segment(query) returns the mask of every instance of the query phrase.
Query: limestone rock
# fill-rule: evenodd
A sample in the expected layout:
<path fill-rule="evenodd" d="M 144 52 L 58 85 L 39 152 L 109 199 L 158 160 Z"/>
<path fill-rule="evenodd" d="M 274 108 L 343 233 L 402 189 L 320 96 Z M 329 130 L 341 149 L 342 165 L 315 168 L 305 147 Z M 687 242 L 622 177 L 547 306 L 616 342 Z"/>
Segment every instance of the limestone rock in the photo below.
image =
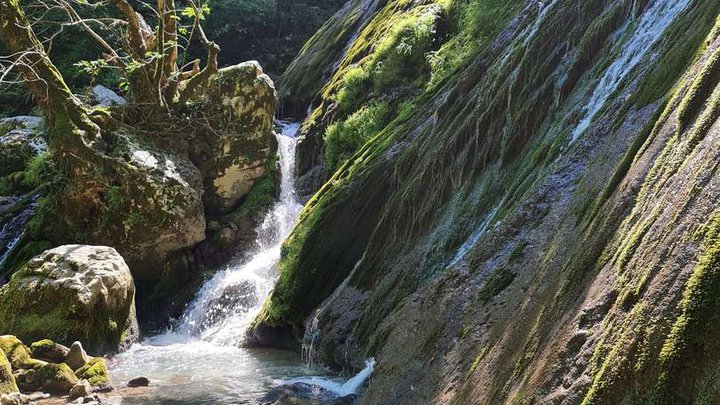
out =
<path fill-rule="evenodd" d="M 106 87 L 99 85 L 95 85 L 91 90 L 91 102 L 95 105 L 103 107 L 108 107 L 116 105 L 124 105 L 127 103 L 125 99 Z"/>
<path fill-rule="evenodd" d="M 75 370 L 79 369 L 89 362 L 90 358 L 85 351 L 80 342 L 76 341 L 72 345 L 68 354 L 66 357 L 65 362 L 71 369 Z"/>
<path fill-rule="evenodd" d="M 202 97 L 203 111 L 206 116 L 213 117 L 213 126 L 222 130 L 205 133 L 193 142 L 192 159 L 202 173 L 205 189 L 204 202 L 208 212 L 214 214 L 226 213 L 232 210 L 250 190 L 255 182 L 267 172 L 267 161 L 274 149 L 273 123 L 277 101 L 277 95 L 273 83 L 255 60 L 222 69 L 210 79 L 208 90 Z"/>
<path fill-rule="evenodd" d="M 14 376 L 13 377 L 11 366 L 9 361 L 2 350 L 0 350 L 0 395 L 3 395 L 18 392 L 18 388 L 16 384 Z"/>
<path fill-rule="evenodd" d="M 37 155 L 46 151 L 47 147 L 46 142 L 38 132 L 42 124 L 42 119 L 38 117 L 26 116 L 20 116 L 0 119 L 0 177 L 8 175 L 12 173 L 24 170 L 28 163 Z"/>
<path fill-rule="evenodd" d="M 9 283 L 0 288 L 0 333 L 12 333 L 25 340 L 34 340 L 45 337 L 58 341 L 82 341 L 94 352 L 117 350 L 126 332 L 136 321 L 134 317 L 134 303 L 135 289 L 132 276 L 122 257 L 113 248 L 98 246 L 76 245 L 65 245 L 47 251 L 32 260 L 12 277 Z"/>
<path fill-rule="evenodd" d="M 83 398 L 89 396 L 91 393 L 91 388 L 90 383 L 86 380 L 81 380 L 74 386 L 70 389 L 69 396 L 69 400 L 72 401 L 79 398 Z"/>

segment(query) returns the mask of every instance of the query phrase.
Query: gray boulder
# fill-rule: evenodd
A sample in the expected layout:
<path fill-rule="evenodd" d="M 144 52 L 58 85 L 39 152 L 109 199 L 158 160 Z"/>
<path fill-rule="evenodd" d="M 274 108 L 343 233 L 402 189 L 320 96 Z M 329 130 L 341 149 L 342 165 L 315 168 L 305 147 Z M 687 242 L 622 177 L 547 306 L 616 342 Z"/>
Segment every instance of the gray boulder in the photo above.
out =
<path fill-rule="evenodd" d="M 124 260 L 113 248 L 101 246 L 65 245 L 47 251 L 29 261 L 23 268 L 13 275 L 9 283 L 0 288 L 0 334 L 11 333 L 26 341 L 31 341 L 46 337 L 59 342 L 82 341 L 94 352 L 117 351 L 127 336 L 137 329 L 135 314 L 135 289 L 132 276 Z"/>

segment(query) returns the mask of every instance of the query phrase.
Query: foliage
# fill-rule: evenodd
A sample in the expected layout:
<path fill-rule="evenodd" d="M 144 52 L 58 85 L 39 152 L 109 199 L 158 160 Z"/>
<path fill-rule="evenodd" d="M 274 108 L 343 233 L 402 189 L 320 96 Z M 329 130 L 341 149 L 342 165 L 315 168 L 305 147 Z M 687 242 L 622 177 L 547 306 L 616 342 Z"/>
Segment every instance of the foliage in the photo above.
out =
<path fill-rule="evenodd" d="M 324 155 L 325 170 L 331 173 L 335 171 L 361 147 L 365 143 L 382 129 L 388 121 L 389 115 L 389 108 L 387 102 L 381 102 L 373 101 L 350 116 L 345 120 L 331 125 L 327 128 L 324 139 L 325 144 Z"/>

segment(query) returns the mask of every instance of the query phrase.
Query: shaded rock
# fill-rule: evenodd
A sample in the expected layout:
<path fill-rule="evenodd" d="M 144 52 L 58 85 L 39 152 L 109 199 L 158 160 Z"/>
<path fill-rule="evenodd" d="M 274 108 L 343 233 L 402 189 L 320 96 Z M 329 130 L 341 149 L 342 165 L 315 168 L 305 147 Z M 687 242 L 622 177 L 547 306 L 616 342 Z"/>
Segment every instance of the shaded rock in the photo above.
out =
<path fill-rule="evenodd" d="M 150 382 L 148 378 L 144 377 L 140 376 L 142 377 L 137 377 L 130 380 L 127 384 L 127 386 L 132 388 L 141 387 L 145 387 L 149 386 Z"/>
<path fill-rule="evenodd" d="M 26 266 L 13 275 L 9 283 L 0 288 L 0 333 L 15 333 L 20 339 L 33 340 L 48 337 L 57 341 L 83 341 L 94 352 L 117 350 L 126 332 L 135 322 L 134 298 L 135 290 L 131 274 L 123 259 L 114 249 L 107 247 L 79 245 L 66 245 L 47 251 L 28 262 Z M 80 368 L 79 363 L 72 363 Z"/>
<path fill-rule="evenodd" d="M 29 162 L 37 155 L 46 151 L 47 147 L 46 142 L 39 132 L 43 121 L 40 117 L 24 116 L 19 116 L 4 119 L 0 119 L 0 177 L 24 170 Z"/>
<path fill-rule="evenodd" d="M 15 381 L 14 375 L 12 374 L 12 370 L 11 365 L 9 361 L 2 350 L 0 350 L 0 395 L 14 393 L 18 392 L 18 388 Z"/>
<path fill-rule="evenodd" d="M 257 62 L 251 61 L 222 69 L 210 79 L 208 90 L 202 95 L 203 111 L 206 117 L 212 117 L 213 126 L 221 131 L 208 131 L 193 142 L 191 158 L 202 173 L 205 190 L 203 198 L 207 212 L 211 214 L 221 214 L 229 212 L 236 207 L 250 190 L 255 182 L 267 173 L 267 162 L 275 147 L 273 132 L 273 123 L 277 101 L 277 95 L 271 79 L 265 74 Z"/>
<path fill-rule="evenodd" d="M 91 392 L 91 388 L 90 383 L 86 380 L 81 380 L 74 386 L 70 389 L 69 394 L 69 400 L 74 400 L 80 398 L 84 398 L 90 396 Z"/>
<path fill-rule="evenodd" d="M 124 105 L 128 102 L 122 97 L 117 94 L 113 91 L 101 85 L 96 85 L 91 89 L 90 100 L 92 104 L 103 107 L 108 107 L 116 105 Z"/>
<path fill-rule="evenodd" d="M 81 342 L 75 341 L 72 345 L 69 352 L 66 357 L 65 363 L 72 369 L 75 370 L 79 369 L 89 362 L 90 358 L 82 346 Z"/>
<path fill-rule="evenodd" d="M 71 350 L 65 346 L 54 342 L 48 339 L 44 339 L 39 341 L 38 341 L 31 344 L 31 352 L 33 358 L 43 360 L 54 363 L 63 363 Z"/>

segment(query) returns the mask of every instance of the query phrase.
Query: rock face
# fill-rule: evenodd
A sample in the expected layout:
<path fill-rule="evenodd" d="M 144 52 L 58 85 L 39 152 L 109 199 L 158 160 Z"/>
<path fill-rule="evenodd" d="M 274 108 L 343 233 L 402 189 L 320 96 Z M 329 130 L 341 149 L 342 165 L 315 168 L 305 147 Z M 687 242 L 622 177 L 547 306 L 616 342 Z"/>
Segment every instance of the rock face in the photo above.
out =
<path fill-rule="evenodd" d="M 38 117 L 26 116 L 20 116 L 8 118 L 0 119 L 0 177 L 24 170 L 28 163 L 37 155 L 47 150 L 47 145 L 43 137 L 39 134 L 42 124 L 42 119 Z"/>
<path fill-rule="evenodd" d="M 208 91 L 203 94 L 201 100 L 205 118 L 212 121 L 212 126 L 221 130 L 199 134 L 193 145 L 191 157 L 202 173 L 205 191 L 203 198 L 206 211 L 210 214 L 224 214 L 234 209 L 245 195 L 250 191 L 254 183 L 268 172 L 267 162 L 274 150 L 273 122 L 277 103 L 277 95 L 273 84 L 257 62 L 252 61 L 222 69 L 210 79 Z"/>
<path fill-rule="evenodd" d="M 611 0 L 598 3 L 560 0 L 496 3 L 468 2 L 466 19 L 480 18 L 483 23 L 446 27 L 447 33 L 416 93 L 419 97 L 408 100 L 408 85 L 383 87 L 367 82 L 343 113 L 338 101 L 348 78 L 379 56 L 372 43 L 383 42 L 390 25 L 402 26 L 431 2 L 386 1 L 347 51 L 324 88 L 314 117 L 317 123 L 337 124 L 382 93 L 396 114 L 312 199 L 283 249 L 279 281 L 250 335 L 261 343 L 280 332 L 311 336 L 317 358 L 339 368 L 356 368 L 364 357 L 374 356 L 379 364 L 361 401 L 366 404 L 475 403 L 555 403 L 583 404 L 720 402 L 717 379 L 720 247 L 720 179 L 717 168 L 720 157 L 720 3 L 665 0 L 638 2 Z M 472 36 L 476 41 L 465 62 L 451 61 L 459 41 Z M 375 69 L 365 72 L 371 81 L 379 77 Z"/>
<path fill-rule="evenodd" d="M 81 340 L 95 352 L 115 351 L 136 333 L 137 327 L 135 317 L 135 289 L 132 276 L 125 262 L 115 249 L 100 246 L 66 245 L 45 252 L 32 260 L 12 277 L 9 283 L 0 289 L 0 333 L 12 333 L 26 340 L 38 340 L 44 337 L 63 342 Z"/>

